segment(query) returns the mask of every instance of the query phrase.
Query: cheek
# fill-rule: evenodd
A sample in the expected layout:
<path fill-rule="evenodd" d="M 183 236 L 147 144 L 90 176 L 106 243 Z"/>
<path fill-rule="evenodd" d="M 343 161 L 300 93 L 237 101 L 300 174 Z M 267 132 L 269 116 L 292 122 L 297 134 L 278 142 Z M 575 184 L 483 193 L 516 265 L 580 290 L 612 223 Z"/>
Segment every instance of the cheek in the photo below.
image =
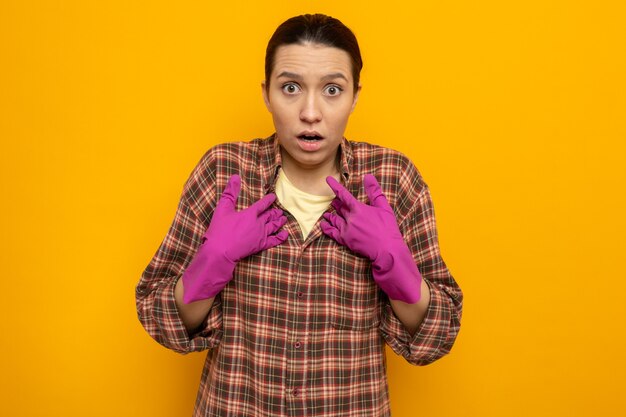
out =
<path fill-rule="evenodd" d="M 274 123 L 275 127 L 278 129 L 285 125 L 285 118 L 284 113 L 276 109 L 272 112 L 272 116 Z"/>
<path fill-rule="evenodd" d="M 330 121 L 333 126 L 337 129 L 342 130 L 347 124 L 350 114 L 350 107 L 342 108 L 341 110 L 329 113 L 330 117 Z"/>
<path fill-rule="evenodd" d="M 292 113 L 294 112 L 294 106 L 278 105 L 274 107 L 273 116 L 274 120 L 282 124 L 286 124 L 294 117 Z"/>

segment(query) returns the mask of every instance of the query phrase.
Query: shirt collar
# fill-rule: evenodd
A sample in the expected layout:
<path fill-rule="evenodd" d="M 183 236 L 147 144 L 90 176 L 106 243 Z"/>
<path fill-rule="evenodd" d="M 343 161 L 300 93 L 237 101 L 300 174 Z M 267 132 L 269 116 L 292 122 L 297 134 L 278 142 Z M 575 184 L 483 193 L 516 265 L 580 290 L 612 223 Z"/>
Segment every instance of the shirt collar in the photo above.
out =
<path fill-rule="evenodd" d="M 260 167 L 263 184 L 264 193 L 274 192 L 276 181 L 278 177 L 279 170 L 282 166 L 282 159 L 279 144 L 275 133 L 263 141 L 263 145 L 261 145 L 260 159 L 261 165 Z M 339 149 L 339 165 L 344 185 L 348 185 L 351 178 L 352 167 L 354 155 L 351 143 L 343 136 Z"/>

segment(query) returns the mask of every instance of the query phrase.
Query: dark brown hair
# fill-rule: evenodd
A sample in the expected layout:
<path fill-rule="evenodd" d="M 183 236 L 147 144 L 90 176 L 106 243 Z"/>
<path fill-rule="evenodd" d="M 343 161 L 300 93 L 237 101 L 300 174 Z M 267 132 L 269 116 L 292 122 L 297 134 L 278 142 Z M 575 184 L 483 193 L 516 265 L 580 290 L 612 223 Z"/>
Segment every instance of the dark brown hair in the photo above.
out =
<path fill-rule="evenodd" d="M 354 92 L 356 93 L 359 84 L 360 74 L 363 65 L 358 42 L 352 31 L 337 19 L 323 14 L 306 14 L 290 18 L 282 23 L 276 30 L 268 43 L 265 59 L 265 74 L 266 88 L 269 88 L 270 78 L 273 69 L 276 50 L 283 45 L 311 43 L 339 48 L 347 52 L 351 59 L 352 72 L 354 83 Z"/>

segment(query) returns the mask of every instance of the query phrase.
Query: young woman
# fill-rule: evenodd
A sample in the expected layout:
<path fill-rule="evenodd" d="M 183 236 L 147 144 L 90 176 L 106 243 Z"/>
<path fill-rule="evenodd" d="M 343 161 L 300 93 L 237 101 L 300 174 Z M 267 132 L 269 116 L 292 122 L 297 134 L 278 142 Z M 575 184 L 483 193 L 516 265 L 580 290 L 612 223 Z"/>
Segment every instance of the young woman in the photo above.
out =
<path fill-rule="evenodd" d="M 195 416 L 385 416 L 390 414 L 384 354 L 384 342 L 413 365 L 426 365 L 449 352 L 459 331 L 462 308 L 462 293 L 440 255 L 433 209 L 428 188 L 411 161 L 397 151 L 362 142 L 347 141 L 343 133 L 359 97 L 362 62 L 358 44 L 352 32 L 337 19 L 318 14 L 293 17 L 279 26 L 267 46 L 263 99 L 274 120 L 275 133 L 268 138 L 215 146 L 205 154 L 186 183 L 173 224 L 136 288 L 138 315 L 147 332 L 162 345 L 181 353 L 208 350 L 195 408 Z"/>

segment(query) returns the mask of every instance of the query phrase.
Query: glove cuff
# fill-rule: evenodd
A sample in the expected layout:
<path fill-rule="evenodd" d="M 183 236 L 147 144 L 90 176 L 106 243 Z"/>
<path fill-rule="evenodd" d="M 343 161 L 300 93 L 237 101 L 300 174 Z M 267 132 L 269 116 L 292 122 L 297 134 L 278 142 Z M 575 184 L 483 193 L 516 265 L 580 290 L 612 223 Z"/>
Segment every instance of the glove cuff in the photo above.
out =
<path fill-rule="evenodd" d="M 421 297 L 421 285 L 422 277 L 415 263 L 411 251 L 403 240 L 386 248 L 384 252 L 379 254 L 372 265 L 372 271 L 374 279 L 384 292 L 388 295 L 390 299 L 402 301 L 411 304 L 418 302 Z"/>
<path fill-rule="evenodd" d="M 185 304 L 195 301 L 215 297 L 226 285 L 232 278 L 236 262 L 229 260 L 227 256 L 218 249 L 216 249 L 217 245 L 213 245 L 206 241 L 199 249 L 194 258 L 182 275 L 184 290 L 183 300 Z"/>

